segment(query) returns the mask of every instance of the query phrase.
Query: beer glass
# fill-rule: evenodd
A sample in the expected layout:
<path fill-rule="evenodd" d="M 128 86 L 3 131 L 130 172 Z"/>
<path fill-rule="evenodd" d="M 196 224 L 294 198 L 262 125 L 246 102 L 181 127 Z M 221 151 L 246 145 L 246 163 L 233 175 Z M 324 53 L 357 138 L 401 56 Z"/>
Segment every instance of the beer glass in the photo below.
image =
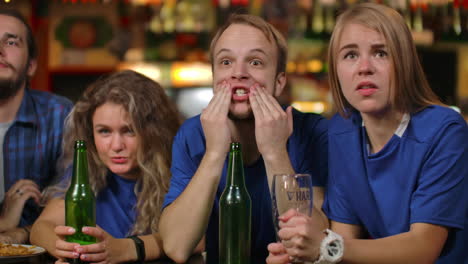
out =
<path fill-rule="evenodd" d="M 294 209 L 304 215 L 311 216 L 313 204 L 313 196 L 311 175 L 307 174 L 276 174 L 273 178 L 271 189 L 273 216 L 274 225 L 277 233 L 279 230 L 279 216 L 281 215 L 290 209 Z"/>

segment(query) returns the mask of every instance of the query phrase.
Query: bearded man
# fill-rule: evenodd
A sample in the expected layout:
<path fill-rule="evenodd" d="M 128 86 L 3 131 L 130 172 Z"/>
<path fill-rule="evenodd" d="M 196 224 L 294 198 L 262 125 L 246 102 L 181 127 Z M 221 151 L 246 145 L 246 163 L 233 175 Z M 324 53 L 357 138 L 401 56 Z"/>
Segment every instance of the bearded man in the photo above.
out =
<path fill-rule="evenodd" d="M 39 203 L 41 198 L 41 191 L 55 180 L 57 174 L 56 164 L 61 152 L 61 144 L 64 119 L 72 108 L 72 104 L 68 99 L 46 92 L 30 89 L 29 82 L 30 77 L 34 75 L 37 65 L 37 50 L 31 29 L 22 15 L 14 10 L 0 10 L 0 201 L 1 205 L 0 222 L 0 242 L 7 243 L 26 243 L 29 239 L 29 228 L 40 213 Z"/>

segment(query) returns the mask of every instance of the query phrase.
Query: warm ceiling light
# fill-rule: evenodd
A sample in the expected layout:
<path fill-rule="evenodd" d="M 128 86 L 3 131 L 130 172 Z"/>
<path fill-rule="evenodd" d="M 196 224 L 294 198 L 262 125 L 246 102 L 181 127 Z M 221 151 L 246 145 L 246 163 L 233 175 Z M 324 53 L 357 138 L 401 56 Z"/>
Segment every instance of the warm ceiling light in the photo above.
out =
<path fill-rule="evenodd" d="M 211 65 L 207 63 L 198 63 L 178 62 L 174 62 L 172 65 L 171 74 L 172 86 L 177 87 L 181 87 L 192 86 L 190 87 L 199 86 L 209 86 L 212 82 L 212 78 Z"/>
<path fill-rule="evenodd" d="M 327 106 L 325 102 L 321 101 L 294 101 L 293 103 L 292 101 L 292 106 L 296 109 L 302 112 L 315 113 L 321 114 L 322 113 L 327 109 Z"/>
<path fill-rule="evenodd" d="M 135 5 L 160 5 L 162 1 L 163 0 L 132 0 L 128 1 Z"/>

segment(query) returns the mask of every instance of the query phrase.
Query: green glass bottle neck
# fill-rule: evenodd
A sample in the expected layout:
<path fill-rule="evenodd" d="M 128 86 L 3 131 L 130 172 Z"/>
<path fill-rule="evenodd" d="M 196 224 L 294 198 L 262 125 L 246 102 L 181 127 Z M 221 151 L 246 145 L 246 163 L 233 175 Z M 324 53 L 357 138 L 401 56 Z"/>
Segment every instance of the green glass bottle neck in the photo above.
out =
<path fill-rule="evenodd" d="M 87 157 L 87 153 L 86 148 L 79 148 L 75 150 L 74 156 L 73 171 L 72 184 L 89 184 L 88 174 Z"/>
<path fill-rule="evenodd" d="M 227 185 L 230 186 L 238 186 L 240 187 L 245 186 L 244 173 L 243 162 L 242 157 L 242 153 L 240 149 L 234 149 L 234 151 L 231 147 L 231 150 L 229 154 L 229 159 L 227 175 Z"/>

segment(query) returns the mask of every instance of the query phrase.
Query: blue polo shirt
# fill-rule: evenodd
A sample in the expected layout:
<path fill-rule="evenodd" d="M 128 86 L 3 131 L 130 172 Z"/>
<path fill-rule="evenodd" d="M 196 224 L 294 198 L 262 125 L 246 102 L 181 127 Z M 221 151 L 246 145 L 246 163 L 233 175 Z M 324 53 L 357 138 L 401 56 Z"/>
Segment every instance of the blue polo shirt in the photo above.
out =
<path fill-rule="evenodd" d="M 314 186 L 326 186 L 328 171 L 327 156 L 327 127 L 328 121 L 320 115 L 312 114 L 306 114 L 293 110 L 293 132 L 288 141 L 287 148 L 292 165 L 296 172 L 312 174 Z M 271 201 L 264 162 L 261 158 L 254 163 L 245 167 L 245 177 L 246 185 L 252 200 L 252 246 L 251 251 L 252 263 L 264 263 L 268 254 L 267 245 L 276 240 L 273 222 Z M 205 152 L 205 139 L 199 115 L 188 120 L 182 125 L 175 138 L 173 145 L 173 154 L 171 170 L 172 174 L 171 183 L 163 205 L 165 207 L 174 201 L 184 190 L 197 170 Z M 206 246 L 208 263 L 218 263 L 218 236 L 219 202 L 220 197 L 225 187 L 226 181 L 227 157 L 225 162 L 206 233 Z"/>
<path fill-rule="evenodd" d="M 466 263 L 468 246 L 467 240 L 468 198 L 468 127 L 462 117 L 450 108 L 438 106 L 430 106 L 421 111 L 411 115 L 406 129 L 399 135 L 394 134 L 381 151 L 372 154 L 368 152 L 366 131 L 362 124 L 361 116 L 355 112 L 349 120 L 337 115 L 331 119 L 329 131 L 329 183 L 325 197 L 324 210 L 328 217 L 334 221 L 362 226 L 374 239 L 386 237 L 409 231 L 411 223 L 428 223 L 450 228 L 449 236 L 442 253 L 437 263 Z"/>

